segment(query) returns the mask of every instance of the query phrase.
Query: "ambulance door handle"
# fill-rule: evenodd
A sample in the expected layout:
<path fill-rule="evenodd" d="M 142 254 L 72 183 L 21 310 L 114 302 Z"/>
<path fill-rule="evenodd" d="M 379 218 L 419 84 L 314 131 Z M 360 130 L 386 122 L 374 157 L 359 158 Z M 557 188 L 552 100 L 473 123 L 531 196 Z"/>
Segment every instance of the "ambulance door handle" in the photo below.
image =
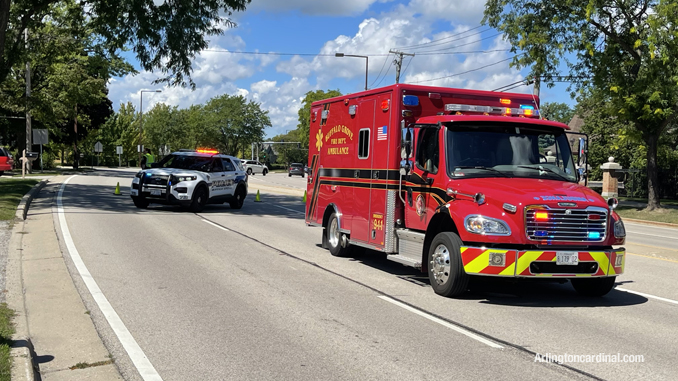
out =
<path fill-rule="evenodd" d="M 361 171 L 358 170 L 354 171 L 354 176 L 355 178 L 359 178 L 360 176 L 360 172 Z"/>

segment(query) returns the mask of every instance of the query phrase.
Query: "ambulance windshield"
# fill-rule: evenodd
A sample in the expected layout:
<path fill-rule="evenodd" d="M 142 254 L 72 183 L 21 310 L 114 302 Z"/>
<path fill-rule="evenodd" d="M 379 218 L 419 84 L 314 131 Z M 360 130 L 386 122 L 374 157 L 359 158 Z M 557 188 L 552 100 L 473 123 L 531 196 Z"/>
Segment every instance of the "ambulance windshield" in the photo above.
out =
<path fill-rule="evenodd" d="M 569 143 L 565 131 L 555 128 L 504 123 L 500 124 L 451 124 L 447 126 L 447 166 L 450 177 L 454 178 L 477 177 L 522 177 L 561 180 L 574 182 L 578 181 L 576 169 L 573 162 Z"/>

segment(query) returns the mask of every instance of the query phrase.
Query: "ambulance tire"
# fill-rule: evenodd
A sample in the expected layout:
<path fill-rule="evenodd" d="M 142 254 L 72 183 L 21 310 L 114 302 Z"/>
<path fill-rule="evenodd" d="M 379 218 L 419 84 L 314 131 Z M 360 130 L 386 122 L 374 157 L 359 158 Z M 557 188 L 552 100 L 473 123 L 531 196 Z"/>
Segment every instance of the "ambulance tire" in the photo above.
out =
<path fill-rule="evenodd" d="M 461 254 L 460 249 L 462 245 L 462 241 L 456 233 L 450 232 L 441 232 L 435 236 L 431 244 L 428 255 L 428 272 L 430 283 L 434 291 L 438 294 L 447 297 L 459 296 L 468 290 L 469 277 L 464 270 L 461 259 Z"/>
<path fill-rule="evenodd" d="M 581 296 L 598 297 L 603 296 L 610 292 L 615 287 L 616 277 L 603 277 L 601 278 L 577 279 L 571 279 L 572 286 Z"/>
<path fill-rule="evenodd" d="M 342 247 L 341 243 L 342 239 L 342 234 L 339 230 L 339 221 L 336 213 L 332 213 L 328 221 L 327 228 L 326 226 L 324 241 L 330 252 L 333 256 L 338 257 L 346 257 L 349 253 L 349 247 Z"/>
<path fill-rule="evenodd" d="M 205 186 L 199 186 L 193 193 L 193 197 L 189 207 L 189 211 L 196 213 L 202 211 L 207 203 L 208 199 L 208 194 L 207 190 Z"/>
<path fill-rule="evenodd" d="M 139 197 L 132 197 L 133 202 L 136 207 L 140 209 L 147 209 L 149 205 L 149 202 L 143 198 Z"/>

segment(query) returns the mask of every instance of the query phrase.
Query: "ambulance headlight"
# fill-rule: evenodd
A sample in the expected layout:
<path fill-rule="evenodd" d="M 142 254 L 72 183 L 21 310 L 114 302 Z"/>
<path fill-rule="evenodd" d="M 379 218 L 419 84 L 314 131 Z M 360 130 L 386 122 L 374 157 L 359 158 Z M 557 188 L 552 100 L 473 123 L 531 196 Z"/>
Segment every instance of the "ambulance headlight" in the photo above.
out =
<path fill-rule="evenodd" d="M 624 225 L 621 219 L 614 221 L 614 236 L 617 238 L 624 238 L 626 235 L 626 233 Z"/>
<path fill-rule="evenodd" d="M 504 221 L 480 215 L 468 215 L 463 222 L 466 230 L 471 233 L 485 235 L 492 235 L 507 236 L 511 234 L 510 228 L 508 226 Z"/>

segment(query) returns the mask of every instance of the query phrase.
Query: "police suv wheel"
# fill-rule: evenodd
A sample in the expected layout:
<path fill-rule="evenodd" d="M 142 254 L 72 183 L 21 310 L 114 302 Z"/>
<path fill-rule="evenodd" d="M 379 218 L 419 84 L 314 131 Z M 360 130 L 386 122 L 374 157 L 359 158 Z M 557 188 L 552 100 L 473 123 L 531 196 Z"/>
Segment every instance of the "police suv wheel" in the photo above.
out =
<path fill-rule="evenodd" d="M 342 240 L 345 239 L 339 229 L 339 221 L 336 213 L 332 213 L 329 219 L 328 224 L 325 230 L 327 247 L 328 247 L 331 254 L 338 257 L 343 257 L 348 255 L 348 245 L 342 246 Z"/>
<path fill-rule="evenodd" d="M 616 277 L 604 277 L 602 278 L 574 279 L 571 280 L 572 285 L 579 294 L 584 296 L 597 297 L 603 296 L 610 292 L 615 286 Z"/>
<path fill-rule="evenodd" d="M 140 197 L 132 197 L 133 202 L 136 207 L 140 209 L 145 209 L 149 206 L 149 202 L 146 200 Z"/>
<path fill-rule="evenodd" d="M 208 194 L 204 186 L 200 186 L 194 191 L 192 200 L 189 208 L 191 212 L 201 212 L 204 208 L 207 203 L 208 199 Z"/>
<path fill-rule="evenodd" d="M 465 272 L 462 265 L 460 249 L 462 242 L 458 235 L 452 232 L 440 232 L 433 240 L 429 249 L 428 258 L 428 272 L 430 283 L 434 291 L 438 294 L 447 297 L 457 296 L 467 292 L 469 277 Z"/>
<path fill-rule="evenodd" d="M 246 196 L 244 189 L 243 190 L 242 186 L 236 189 L 233 200 L 229 202 L 230 207 L 233 209 L 241 209 L 244 203 L 244 200 Z"/>

